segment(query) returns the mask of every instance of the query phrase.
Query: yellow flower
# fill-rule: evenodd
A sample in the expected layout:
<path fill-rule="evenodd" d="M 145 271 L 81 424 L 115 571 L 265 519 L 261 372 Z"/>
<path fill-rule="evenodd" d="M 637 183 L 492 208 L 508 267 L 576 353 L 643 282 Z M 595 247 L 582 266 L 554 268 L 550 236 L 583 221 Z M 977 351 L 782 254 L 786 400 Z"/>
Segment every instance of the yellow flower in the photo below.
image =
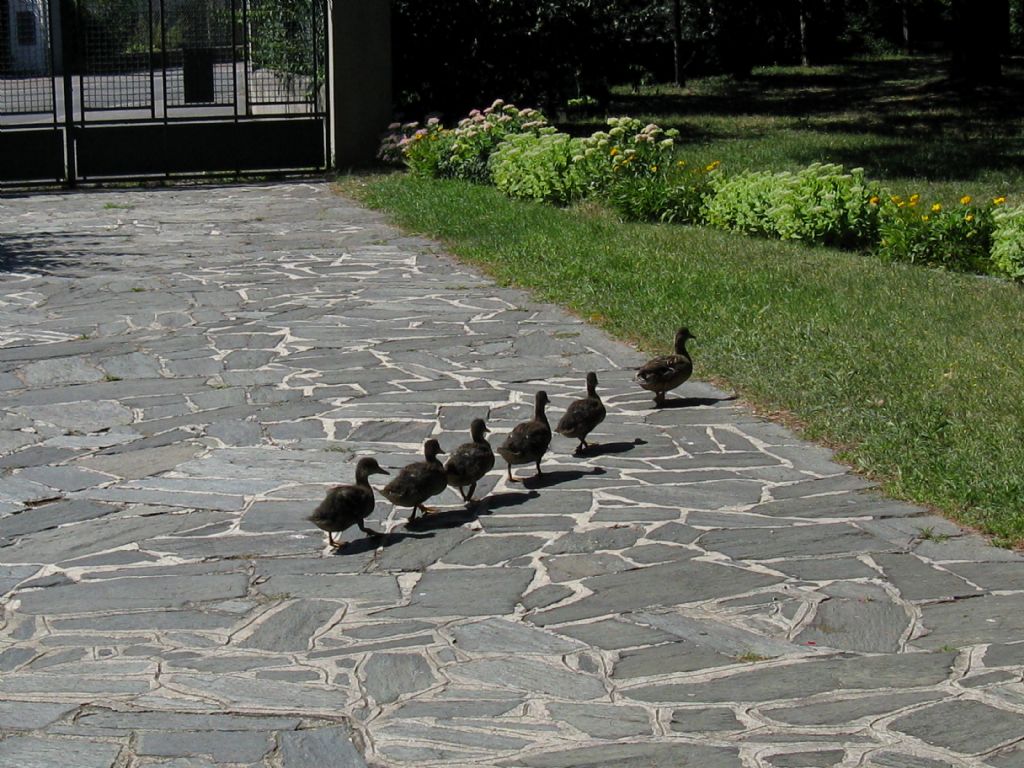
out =
<path fill-rule="evenodd" d="M 612 156 L 619 154 L 619 150 L 618 147 L 612 147 L 609 154 Z"/>
<path fill-rule="evenodd" d="M 681 160 L 677 161 L 677 166 L 679 167 L 683 167 L 686 165 L 686 161 L 684 160 Z"/>
<path fill-rule="evenodd" d="M 872 196 L 869 200 L 869 204 L 874 205 L 878 205 L 881 199 L 877 196 Z"/>
<path fill-rule="evenodd" d="M 940 203 L 934 203 L 930 209 L 934 212 L 939 212 L 943 209 Z"/>
<path fill-rule="evenodd" d="M 972 222 L 975 218 L 973 214 L 967 214 L 965 217 L 965 221 L 970 222 Z"/>
<path fill-rule="evenodd" d="M 930 220 L 930 218 L 927 214 L 923 214 L 925 215 L 922 215 L 921 220 L 926 222 Z"/>
<path fill-rule="evenodd" d="M 920 195 L 915 193 L 910 196 L 909 200 L 911 205 L 916 205 L 920 198 Z"/>
<path fill-rule="evenodd" d="M 720 165 L 720 161 L 716 160 L 706 166 L 705 170 L 709 172 L 715 170 Z"/>
<path fill-rule="evenodd" d="M 650 171 L 654 173 L 656 173 L 658 170 L 658 166 L 656 165 L 651 165 L 650 167 Z"/>
<path fill-rule="evenodd" d="M 993 199 L 993 204 L 998 206 L 999 205 L 1005 204 L 1006 200 L 1006 196 L 1000 196 Z"/>
<path fill-rule="evenodd" d="M 969 195 L 964 195 L 960 200 L 961 205 L 967 205 L 971 203 L 973 198 Z"/>
<path fill-rule="evenodd" d="M 890 199 L 891 199 L 891 202 L 898 205 L 902 205 L 903 201 L 901 197 L 897 195 L 892 195 Z"/>

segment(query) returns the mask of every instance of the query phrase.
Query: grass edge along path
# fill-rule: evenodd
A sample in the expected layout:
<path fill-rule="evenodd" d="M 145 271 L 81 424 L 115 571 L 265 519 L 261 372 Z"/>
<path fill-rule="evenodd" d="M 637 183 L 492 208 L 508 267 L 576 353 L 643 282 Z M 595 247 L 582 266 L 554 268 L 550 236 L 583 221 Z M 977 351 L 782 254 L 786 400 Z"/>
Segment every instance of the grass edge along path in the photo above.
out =
<path fill-rule="evenodd" d="M 342 178 L 338 191 L 387 214 L 400 227 L 442 241 L 453 254 L 478 267 L 500 283 L 526 288 L 541 300 L 559 303 L 614 335 L 652 353 L 667 351 L 677 325 L 687 323 L 699 339 L 692 345 L 696 377 L 725 382 L 759 411 L 786 415 L 803 437 L 838 448 L 838 457 L 874 480 L 890 495 L 935 507 L 950 517 L 993 535 L 997 544 L 1021 547 L 1024 537 L 1024 290 L 1001 281 L 884 262 L 858 254 L 734 235 L 703 228 L 620 222 L 606 210 L 589 205 L 566 209 L 511 200 L 495 189 L 465 182 L 391 175 Z"/>

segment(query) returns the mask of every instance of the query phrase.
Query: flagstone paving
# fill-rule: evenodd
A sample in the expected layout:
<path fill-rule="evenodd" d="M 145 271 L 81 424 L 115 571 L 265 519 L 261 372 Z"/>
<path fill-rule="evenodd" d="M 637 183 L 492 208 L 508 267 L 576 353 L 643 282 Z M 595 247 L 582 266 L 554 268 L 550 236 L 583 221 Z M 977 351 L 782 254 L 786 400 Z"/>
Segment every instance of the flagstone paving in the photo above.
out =
<path fill-rule="evenodd" d="M 819 448 L 802 442 L 712 386 L 690 381 L 662 411 L 629 380 L 640 355 L 562 311 L 491 283 L 423 239 L 404 235 L 316 182 L 31 194 L 0 198 L 0 767 L 463 766 L 557 767 L 1024 766 L 1024 560 L 914 506 L 886 499 Z M 609 415 L 589 456 L 573 458 L 575 441 L 556 437 L 542 479 L 511 485 L 497 469 L 478 488 L 484 500 L 468 509 L 446 490 L 439 513 L 416 527 L 380 500 L 370 525 L 390 531 L 381 542 L 358 538 L 336 555 L 305 518 L 331 485 L 351 481 L 356 455 L 371 454 L 392 468 L 415 458 L 429 435 L 449 449 L 467 440 L 470 419 L 486 417 L 495 442 L 527 413 L 538 388 L 550 392 L 553 418 L 581 391 L 587 370 L 597 370 Z"/>

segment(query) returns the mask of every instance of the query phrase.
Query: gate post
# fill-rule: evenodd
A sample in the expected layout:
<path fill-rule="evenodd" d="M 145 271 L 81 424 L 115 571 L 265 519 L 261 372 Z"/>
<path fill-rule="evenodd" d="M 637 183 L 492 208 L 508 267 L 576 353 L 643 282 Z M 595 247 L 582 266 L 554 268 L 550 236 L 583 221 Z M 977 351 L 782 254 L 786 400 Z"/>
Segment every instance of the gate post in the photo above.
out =
<path fill-rule="evenodd" d="M 390 0 L 328 0 L 331 44 L 329 65 L 331 94 L 330 129 L 333 137 L 334 167 L 341 169 L 370 165 L 374 160 L 381 136 L 392 118 Z"/>

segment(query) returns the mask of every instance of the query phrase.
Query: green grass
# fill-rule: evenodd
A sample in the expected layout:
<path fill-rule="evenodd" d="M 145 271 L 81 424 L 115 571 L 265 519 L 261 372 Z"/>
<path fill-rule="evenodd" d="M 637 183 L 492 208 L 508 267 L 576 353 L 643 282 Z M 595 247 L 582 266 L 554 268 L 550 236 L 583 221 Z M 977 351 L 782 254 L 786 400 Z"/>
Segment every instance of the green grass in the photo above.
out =
<path fill-rule="evenodd" d="M 863 167 L 871 178 L 882 180 L 898 194 L 919 193 L 948 204 L 968 193 L 979 200 L 1005 194 L 1024 200 L 1024 102 L 1018 97 L 1024 87 L 1024 61 L 1010 60 L 1005 68 L 1005 84 L 967 92 L 958 89 L 945 77 L 945 63 L 937 57 L 892 57 L 857 60 L 838 67 L 777 67 L 757 69 L 749 80 L 739 81 L 721 77 L 691 80 L 684 89 L 667 86 L 615 88 L 607 113 L 630 115 L 681 131 L 681 155 L 703 164 L 720 159 L 726 172 L 745 170 L 794 170 L 816 161 L 843 163 L 847 168 Z M 588 133 L 604 125 L 603 116 L 571 117 L 562 127 L 576 133 Z"/>
<path fill-rule="evenodd" d="M 842 458 L 858 470 L 882 481 L 889 494 L 934 506 L 961 521 L 994 534 L 1001 544 L 1024 543 L 1024 293 L 1018 286 L 994 280 L 880 262 L 864 255 L 738 236 L 700 228 L 621 223 L 605 210 L 590 205 L 567 209 L 511 201 L 491 187 L 394 175 L 344 180 L 342 190 L 369 205 L 389 212 L 400 226 L 445 241 L 453 252 L 504 283 L 525 286 L 541 299 L 557 302 L 650 352 L 666 351 L 676 327 L 686 322 L 700 340 L 693 345 L 697 376 L 727 383 L 765 412 L 780 414 L 809 438 L 838 447 Z"/>

